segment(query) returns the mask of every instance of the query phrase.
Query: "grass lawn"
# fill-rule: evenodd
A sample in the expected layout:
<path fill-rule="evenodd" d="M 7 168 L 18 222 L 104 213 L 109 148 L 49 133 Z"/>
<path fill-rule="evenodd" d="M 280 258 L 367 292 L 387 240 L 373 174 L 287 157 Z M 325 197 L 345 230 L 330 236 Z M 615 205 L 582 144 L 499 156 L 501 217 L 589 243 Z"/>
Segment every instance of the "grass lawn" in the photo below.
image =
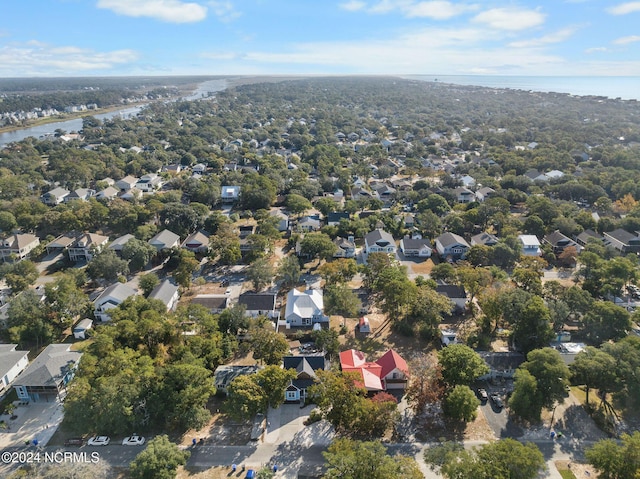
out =
<path fill-rule="evenodd" d="M 573 472 L 569 470 L 561 470 L 557 471 L 559 472 L 563 479 L 577 479 Z"/>

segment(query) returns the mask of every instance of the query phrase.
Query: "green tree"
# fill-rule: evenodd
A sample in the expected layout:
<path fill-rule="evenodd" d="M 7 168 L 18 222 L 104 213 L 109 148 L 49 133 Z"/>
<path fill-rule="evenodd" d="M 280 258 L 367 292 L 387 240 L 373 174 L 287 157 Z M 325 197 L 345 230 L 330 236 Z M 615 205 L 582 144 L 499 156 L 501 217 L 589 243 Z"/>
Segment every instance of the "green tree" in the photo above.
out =
<path fill-rule="evenodd" d="M 527 360 L 519 367 L 526 370 L 536 379 L 536 397 L 540 402 L 540 406 L 549 409 L 553 408 L 556 402 L 562 403 L 568 394 L 570 371 L 557 350 L 549 347 L 530 351 L 527 356 Z"/>
<path fill-rule="evenodd" d="M 317 210 L 321 212 L 325 217 L 331 212 L 337 211 L 338 203 L 331 198 L 327 197 L 322 197 L 315 201 L 314 205 Z"/>
<path fill-rule="evenodd" d="M 638 477 L 640 470 L 640 432 L 636 431 L 631 435 L 627 434 L 623 434 L 621 438 L 622 445 L 612 439 L 606 439 L 598 441 L 595 445 L 587 449 L 585 453 L 587 461 L 598 471 L 598 477 L 604 479 L 629 479 Z"/>
<path fill-rule="evenodd" d="M 313 207 L 310 201 L 304 197 L 300 195 L 292 193 L 286 196 L 285 203 L 287 208 L 292 214 L 297 216 L 302 214 Z"/>
<path fill-rule="evenodd" d="M 267 258 L 258 258 L 249 265 L 246 273 L 247 277 L 251 282 L 255 291 L 260 291 L 270 284 L 274 276 L 274 269 Z"/>
<path fill-rule="evenodd" d="M 329 236 L 323 233 L 307 233 L 301 241 L 301 253 L 310 257 L 311 258 L 315 258 L 324 259 L 331 258 L 337 248 Z"/>
<path fill-rule="evenodd" d="M 526 302 L 521 310 L 519 315 L 515 317 L 515 321 L 512 323 L 513 331 L 513 341 L 517 347 L 526 353 L 534 349 L 542 347 L 547 344 L 554 336 L 550 313 L 548 308 L 540 296 L 532 296 Z"/>
<path fill-rule="evenodd" d="M 34 290 L 27 290 L 12 300 L 8 309 L 7 316 L 7 323 L 10 340 L 17 342 L 21 345 L 27 343 L 34 342 L 38 348 L 51 342 L 55 336 L 55 330 L 51 324 L 46 320 L 46 310 L 39 297 Z"/>
<path fill-rule="evenodd" d="M 25 290 L 36 281 L 39 276 L 39 272 L 35 264 L 29 260 L 23 260 L 9 266 L 8 270 L 4 276 L 7 286 L 9 286 L 14 294 Z"/>
<path fill-rule="evenodd" d="M 392 457 L 387 454 L 383 445 L 379 441 L 363 442 L 343 438 L 334 440 L 326 452 L 322 452 L 326 462 L 327 471 L 324 477 L 328 479 L 408 479 L 425 478 L 414 459 L 407 456 L 397 455 Z"/>
<path fill-rule="evenodd" d="M 539 473 L 545 466 L 544 457 L 536 445 L 531 443 L 523 444 L 513 439 L 502 439 L 476 448 L 471 451 L 462 451 L 448 455 L 441 470 L 447 479 L 534 479 L 539 477 Z"/>
<path fill-rule="evenodd" d="M 114 251 L 110 249 L 105 249 L 90 260 L 87 266 L 87 274 L 93 281 L 104 280 L 110 282 L 115 281 L 119 275 L 124 275 L 128 274 L 129 270 L 128 262 L 118 257 Z"/>
<path fill-rule="evenodd" d="M 250 343 L 254 359 L 259 360 L 263 360 L 266 365 L 276 365 L 281 363 L 282 359 L 289 351 L 289 343 L 284 335 L 275 331 L 258 327 L 254 327 L 249 330 Z"/>
<path fill-rule="evenodd" d="M 480 403 L 473 391 L 467 385 L 456 385 L 446 396 L 442 404 L 444 413 L 448 416 L 456 420 L 470 422 L 474 420 L 477 416 L 477 409 Z"/>
<path fill-rule="evenodd" d="M 276 273 L 276 278 L 282 282 L 282 287 L 289 288 L 296 286 L 300 280 L 301 272 L 300 264 L 298 258 L 294 256 L 285 256 L 279 261 Z"/>
<path fill-rule="evenodd" d="M 6 233 L 13 231 L 17 226 L 17 222 L 15 216 L 11 212 L 7 211 L 0 211 L 0 231 Z"/>
<path fill-rule="evenodd" d="M 62 326 L 70 326 L 70 323 L 79 316 L 87 314 L 92 306 L 87 295 L 78 285 L 75 278 L 72 274 L 66 273 L 57 276 L 53 282 L 45 284 L 45 303 L 48 308 L 48 315 L 50 320 L 54 321 Z"/>
<path fill-rule="evenodd" d="M 133 271 L 139 271 L 143 269 L 157 252 L 156 248 L 147 242 L 134 238 L 130 240 L 123 246 L 121 254 L 122 258 L 129 261 L 129 268 Z"/>
<path fill-rule="evenodd" d="M 170 441 L 167 435 L 161 435 L 155 437 L 149 441 L 145 449 L 137 455 L 135 459 L 131 462 L 129 473 L 133 479 L 172 479 L 176 477 L 178 466 L 184 465 L 190 456 L 190 452 L 182 450 L 175 444 Z"/>
<path fill-rule="evenodd" d="M 267 407 L 277 408 L 284 402 L 285 396 L 285 391 L 287 387 L 297 376 L 298 372 L 293 369 L 284 369 L 278 365 L 268 365 L 252 376 L 256 383 L 261 387 L 265 397 L 265 402 L 263 405 L 263 412 L 266 412 Z"/>
<path fill-rule="evenodd" d="M 141 289 L 146 298 L 151 292 L 160 282 L 158 275 L 152 272 L 140 276 L 138 279 L 138 285 Z"/>
<path fill-rule="evenodd" d="M 509 400 L 509 407 L 514 414 L 530 422 L 536 422 L 540 419 L 542 407 L 542 400 L 538 387 L 536 378 L 527 370 L 522 368 L 518 368 L 515 374 L 514 389 Z"/>
<path fill-rule="evenodd" d="M 453 344 L 444 348 L 438 352 L 438 358 L 442 371 L 442 375 L 445 382 L 452 387 L 458 385 L 468 385 L 481 376 L 485 375 L 489 372 L 489 368 L 482 358 L 472 349 L 466 345 L 458 344 Z"/>
<path fill-rule="evenodd" d="M 265 392 L 257 382 L 250 375 L 242 375 L 233 379 L 228 388 L 228 400 L 229 412 L 233 416 L 240 419 L 248 419 L 253 417 L 258 413 L 263 411 L 264 404 L 267 403 L 267 396 Z"/>
<path fill-rule="evenodd" d="M 623 338 L 631 328 L 631 321 L 630 316 L 626 309 L 611 302 L 607 301 L 596 301 L 591 304 L 590 308 L 583 317 L 584 327 L 584 333 L 592 344 L 598 345 L 610 340 L 617 340 Z"/>
<path fill-rule="evenodd" d="M 185 249 L 179 249 L 175 255 L 178 261 L 178 267 L 173 271 L 173 276 L 178 284 L 184 288 L 190 288 L 193 273 L 200 267 L 200 262 L 195 257 L 194 253 Z"/>
<path fill-rule="evenodd" d="M 589 403 L 589 393 L 591 388 L 595 388 L 604 391 L 611 391 L 616 389 L 615 384 L 618 380 L 616 373 L 617 367 L 615 359 L 608 353 L 590 346 L 588 346 L 577 355 L 573 363 L 568 366 L 571 373 L 571 381 L 573 385 L 585 385 L 586 401 L 587 406 Z"/>
<path fill-rule="evenodd" d="M 331 284 L 324 289 L 324 300 L 325 312 L 330 315 L 340 315 L 346 317 L 356 317 L 362 305 L 360 300 L 356 294 L 347 286 L 343 284 Z"/>
<path fill-rule="evenodd" d="M 349 258 L 340 258 L 330 262 L 324 263 L 318 268 L 318 272 L 323 279 L 325 280 L 326 284 L 345 283 L 349 281 L 357 274 L 358 270 L 356 260 Z"/>
<path fill-rule="evenodd" d="M 318 348 L 322 349 L 328 354 L 333 357 L 337 356 L 340 347 L 339 334 L 337 330 L 333 328 L 323 328 L 319 330 L 312 331 L 312 338 L 315 344 Z"/>

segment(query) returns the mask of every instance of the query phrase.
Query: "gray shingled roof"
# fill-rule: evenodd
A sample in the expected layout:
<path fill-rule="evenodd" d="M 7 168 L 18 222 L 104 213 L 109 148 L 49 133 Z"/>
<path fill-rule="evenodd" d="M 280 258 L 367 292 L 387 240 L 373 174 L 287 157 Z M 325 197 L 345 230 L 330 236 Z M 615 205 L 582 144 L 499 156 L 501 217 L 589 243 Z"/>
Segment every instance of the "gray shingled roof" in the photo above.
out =
<path fill-rule="evenodd" d="M 15 344 L 0 344 L 0 378 L 5 376 L 16 364 L 19 360 L 23 358 L 25 354 L 28 354 L 28 351 L 16 350 L 14 349 L 18 346 Z"/>
<path fill-rule="evenodd" d="M 51 344 L 44 349 L 40 354 L 15 381 L 15 385 L 26 386 L 56 386 L 66 373 L 69 367 L 76 365 L 80 359 L 82 353 L 75 351 L 70 351 L 70 344 Z"/>
<path fill-rule="evenodd" d="M 169 280 L 165 279 L 152 290 L 147 299 L 154 299 L 162 301 L 167 307 L 175 294 L 178 290 L 178 286 L 174 284 Z"/>

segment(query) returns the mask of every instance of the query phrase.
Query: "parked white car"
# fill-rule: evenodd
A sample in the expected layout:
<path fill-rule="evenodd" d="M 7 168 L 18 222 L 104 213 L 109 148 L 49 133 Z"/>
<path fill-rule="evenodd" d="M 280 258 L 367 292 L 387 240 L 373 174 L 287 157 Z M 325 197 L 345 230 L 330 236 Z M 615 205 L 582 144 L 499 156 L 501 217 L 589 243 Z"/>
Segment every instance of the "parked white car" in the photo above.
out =
<path fill-rule="evenodd" d="M 142 445 L 146 442 L 144 437 L 134 434 L 130 436 L 123 439 L 122 444 L 123 445 L 137 446 Z"/>
<path fill-rule="evenodd" d="M 107 436 L 96 436 L 91 438 L 87 441 L 87 445 L 92 446 L 105 446 L 109 444 L 111 439 Z"/>

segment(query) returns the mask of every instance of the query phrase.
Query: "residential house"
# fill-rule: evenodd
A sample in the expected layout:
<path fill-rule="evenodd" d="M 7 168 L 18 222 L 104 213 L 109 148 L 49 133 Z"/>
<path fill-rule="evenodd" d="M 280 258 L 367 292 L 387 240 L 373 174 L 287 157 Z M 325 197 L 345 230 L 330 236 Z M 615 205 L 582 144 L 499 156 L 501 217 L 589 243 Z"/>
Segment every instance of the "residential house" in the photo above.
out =
<path fill-rule="evenodd" d="M 604 245 L 613 247 L 624 254 L 631 253 L 636 253 L 640 252 L 640 237 L 637 232 L 631 233 L 623 229 L 617 229 L 610 232 L 604 232 Z"/>
<path fill-rule="evenodd" d="M 437 237 L 435 241 L 435 245 L 440 257 L 443 259 L 448 259 L 453 260 L 464 259 L 470 247 L 470 246 L 465 239 L 455 233 L 447 232 Z"/>
<path fill-rule="evenodd" d="M 78 232 L 69 232 L 59 236 L 45 246 L 48 255 L 55 253 L 60 253 L 72 246 L 75 242 L 78 236 Z"/>
<path fill-rule="evenodd" d="M 405 256 L 410 257 L 414 257 L 427 258 L 431 257 L 433 251 L 430 245 L 430 241 L 427 239 L 413 239 L 406 236 L 400 241 L 400 250 Z"/>
<path fill-rule="evenodd" d="M 322 290 L 315 289 L 303 291 L 293 289 L 288 292 L 285 311 L 284 320 L 278 320 L 278 329 L 283 328 L 287 330 L 294 328 L 303 328 L 308 329 L 318 324 L 320 328 L 323 325 L 328 326 L 329 322 L 329 317 L 324 314 L 324 309 L 323 294 Z"/>
<path fill-rule="evenodd" d="M 54 206 L 63 202 L 65 198 L 69 195 L 70 191 L 64 188 L 60 187 L 56 187 L 41 196 L 42 202 L 50 206 Z"/>
<path fill-rule="evenodd" d="M 168 311 L 174 311 L 176 308 L 180 297 L 178 286 L 173 283 L 169 280 L 165 279 L 156 286 L 149 294 L 148 299 L 160 300 L 165 306 Z"/>
<path fill-rule="evenodd" d="M 110 244 L 109 244 L 108 248 L 114 251 L 119 254 L 120 254 L 123 248 L 130 240 L 136 237 L 132 234 L 126 234 L 117 238 Z"/>
<path fill-rule="evenodd" d="M 321 229 L 321 224 L 319 216 L 313 215 L 309 215 L 311 216 L 306 216 L 297 221 L 297 230 L 300 232 L 308 232 L 317 231 Z"/>
<path fill-rule="evenodd" d="M 340 224 L 340 220 L 343 219 L 349 220 L 350 216 L 348 212 L 330 212 L 327 216 L 327 224 L 330 226 L 337 226 Z"/>
<path fill-rule="evenodd" d="M 176 175 L 181 172 L 183 168 L 181 164 L 170 164 L 172 165 L 167 165 L 162 168 L 162 171 L 168 173 L 172 175 Z"/>
<path fill-rule="evenodd" d="M 479 352 L 479 354 L 489 368 L 489 373 L 477 379 L 480 380 L 513 379 L 515 373 L 518 368 L 526 359 L 522 353 L 514 352 L 505 352 L 500 351 L 496 352 Z"/>
<path fill-rule="evenodd" d="M 449 329 L 440 329 L 440 337 L 442 346 L 447 346 L 451 344 L 457 344 L 459 343 L 458 339 L 458 335 L 457 331 Z"/>
<path fill-rule="evenodd" d="M 388 350 L 384 355 L 374 362 L 367 362 L 364 354 L 360 351 L 351 349 L 340 353 L 340 361 L 341 369 L 346 372 L 354 372 L 360 375 L 362 381 L 362 385 L 370 392 L 374 392 L 386 390 L 392 390 L 405 389 L 409 378 L 409 370 L 406 362 L 398 353 L 393 350 Z"/>
<path fill-rule="evenodd" d="M 115 308 L 125 301 L 128 298 L 136 295 L 136 291 L 127 285 L 119 282 L 111 285 L 101 292 L 94 300 L 94 315 L 98 321 L 110 321 L 111 319 L 109 312 L 111 309 Z"/>
<path fill-rule="evenodd" d="M 472 188 L 476 186 L 476 180 L 472 177 L 469 175 L 465 175 L 460 178 L 463 187 L 468 188 Z"/>
<path fill-rule="evenodd" d="M 75 262 L 83 261 L 88 262 L 97 254 L 101 251 L 108 241 L 108 237 L 93 233 L 84 233 L 77 237 L 73 243 L 68 248 L 68 252 L 70 261 Z"/>
<path fill-rule="evenodd" d="M 371 333 L 371 327 L 370 322 L 368 318 L 364 316 L 363 316 L 359 318 L 359 319 L 357 327 L 357 331 L 362 334 L 367 334 Z"/>
<path fill-rule="evenodd" d="M 192 299 L 191 304 L 197 304 L 201 305 L 205 307 L 215 314 L 219 314 L 227 308 L 229 304 L 229 297 L 225 295 L 217 294 L 202 294 L 196 296 Z"/>
<path fill-rule="evenodd" d="M 66 386 L 74 376 L 82 353 L 71 350 L 71 344 L 51 344 L 45 348 L 14 382 L 14 386 L 19 400 L 37 402 L 43 400 L 47 402 L 64 399 L 67 391 Z"/>
<path fill-rule="evenodd" d="M 391 234 L 379 228 L 368 233 L 364 238 L 364 244 L 365 242 L 364 250 L 365 256 L 375 252 L 379 252 L 391 254 L 396 254 L 397 250 L 395 242 Z"/>
<path fill-rule="evenodd" d="M 95 197 L 99 200 L 106 200 L 108 201 L 117 198 L 117 197 L 119 193 L 121 191 L 113 186 L 109 186 L 104 189 L 96 193 Z"/>
<path fill-rule="evenodd" d="M 162 186 L 162 178 L 158 174 L 154 173 L 149 173 L 144 175 L 136 182 L 135 187 L 144 193 L 150 193 L 158 189 Z"/>
<path fill-rule="evenodd" d="M 95 190 L 86 188 L 81 188 L 72 191 L 66 196 L 64 198 L 64 202 L 66 203 L 77 200 L 84 201 L 88 201 L 89 198 L 95 196 L 96 192 Z"/>
<path fill-rule="evenodd" d="M 11 262 L 20 261 L 28 257 L 31 251 L 39 245 L 40 241 L 37 236 L 30 234 L 16 233 L 4 239 L 0 247 L 0 255 L 4 262 Z"/>
<path fill-rule="evenodd" d="M 471 246 L 479 245 L 488 246 L 494 246 L 498 243 L 499 239 L 495 235 L 485 232 L 477 234 L 471 237 L 470 242 Z"/>
<path fill-rule="evenodd" d="M 487 187 L 483 187 L 478 189 L 475 193 L 476 199 L 479 202 L 483 202 L 490 198 L 491 198 L 495 196 L 496 192 L 493 188 Z"/>
<path fill-rule="evenodd" d="M 210 242 L 209 235 L 206 231 L 197 231 L 188 236 L 182 244 L 182 248 L 184 248 L 195 253 L 205 253 L 209 250 L 209 246 Z"/>
<path fill-rule="evenodd" d="M 142 191 L 135 187 L 130 189 L 124 190 L 120 193 L 119 198 L 126 201 L 132 201 L 134 202 L 141 199 L 143 195 Z"/>
<path fill-rule="evenodd" d="M 234 186 L 226 185 L 221 187 L 221 196 L 222 202 L 226 204 L 233 203 L 239 200 L 241 188 L 240 186 Z"/>
<path fill-rule="evenodd" d="M 579 245 L 583 247 L 587 245 L 591 241 L 597 241 L 601 243 L 604 241 L 604 237 L 601 235 L 590 229 L 588 229 L 576 236 L 576 241 Z"/>
<path fill-rule="evenodd" d="M 337 248 L 333 256 L 335 258 L 356 258 L 356 247 L 353 236 L 350 236 L 346 239 L 340 237 L 335 237 L 334 242 Z"/>
<path fill-rule="evenodd" d="M 275 217 L 277 221 L 276 228 L 281 232 L 287 231 L 289 228 L 289 216 L 280 209 L 275 209 L 270 211 L 270 216 Z"/>
<path fill-rule="evenodd" d="M 436 292 L 446 297 L 451 301 L 452 307 L 452 313 L 459 313 L 463 312 L 466 308 L 468 300 L 466 292 L 463 287 L 455 285 L 444 284 L 442 282 L 436 285 Z"/>
<path fill-rule="evenodd" d="M 581 252 L 582 247 L 576 242 L 565 235 L 558 230 L 557 230 L 544 236 L 542 241 L 547 244 L 551 245 L 553 249 L 553 253 L 557 255 L 562 253 L 566 248 L 571 246 L 575 248 L 577 253 Z"/>
<path fill-rule="evenodd" d="M 17 344 L 0 344 L 0 398 L 3 398 L 10 388 L 12 383 L 27 367 L 29 363 L 28 358 L 29 351 L 16 350 Z"/>
<path fill-rule="evenodd" d="M 238 304 L 244 306 L 246 314 L 252 317 L 265 316 L 271 319 L 277 319 L 279 316 L 279 312 L 276 305 L 277 293 L 256 293 L 246 292 L 239 295 Z"/>
<path fill-rule="evenodd" d="M 159 251 L 170 249 L 175 247 L 179 247 L 180 243 L 180 237 L 176 234 L 167 229 L 165 229 L 158 233 L 147 242 L 152 245 Z"/>
<path fill-rule="evenodd" d="M 458 203 L 470 203 L 476 201 L 476 196 L 474 192 L 469 189 L 465 187 L 459 187 L 452 190 L 455 196 Z"/>
<path fill-rule="evenodd" d="M 547 182 L 549 181 L 549 177 L 543 173 L 542 173 L 537 170 L 533 169 L 528 171 L 523 175 L 535 182 L 538 181 Z"/>
<path fill-rule="evenodd" d="M 566 175 L 561 171 L 557 170 L 551 170 L 545 174 L 548 178 L 552 180 L 561 178 Z"/>
<path fill-rule="evenodd" d="M 296 371 L 297 375 L 285 390 L 285 402 L 290 403 L 304 402 L 307 396 L 307 388 L 314 384 L 317 378 L 316 371 L 327 369 L 328 363 L 323 355 L 302 355 L 300 356 L 285 356 L 283 359 L 283 369 L 292 369 Z"/>
<path fill-rule="evenodd" d="M 384 183 L 379 183 L 371 185 L 372 190 L 376 193 L 378 198 L 386 204 L 389 204 L 396 192 L 395 188 L 392 187 Z"/>
<path fill-rule="evenodd" d="M 72 331 L 75 339 L 86 339 L 86 334 L 88 330 L 92 329 L 93 325 L 93 321 L 88 318 L 84 318 L 77 323 L 73 328 Z"/>
<path fill-rule="evenodd" d="M 207 171 L 207 167 L 206 165 L 202 163 L 198 163 L 192 167 L 192 172 L 195 174 L 204 175 Z"/>
<path fill-rule="evenodd" d="M 222 394 L 226 395 L 228 392 L 228 387 L 235 378 L 245 375 L 252 375 L 259 371 L 261 367 L 257 365 L 244 366 L 228 365 L 222 365 L 217 367 L 214 373 L 214 384 L 217 394 Z"/>
<path fill-rule="evenodd" d="M 115 187 L 119 189 L 122 192 L 129 191 L 135 187 L 139 180 L 138 178 L 129 175 L 119 180 L 115 183 Z"/>
<path fill-rule="evenodd" d="M 536 235 L 519 235 L 518 239 L 521 244 L 522 250 L 522 254 L 526 256 L 541 256 L 542 252 L 541 247 L 540 249 L 541 244 Z"/>

